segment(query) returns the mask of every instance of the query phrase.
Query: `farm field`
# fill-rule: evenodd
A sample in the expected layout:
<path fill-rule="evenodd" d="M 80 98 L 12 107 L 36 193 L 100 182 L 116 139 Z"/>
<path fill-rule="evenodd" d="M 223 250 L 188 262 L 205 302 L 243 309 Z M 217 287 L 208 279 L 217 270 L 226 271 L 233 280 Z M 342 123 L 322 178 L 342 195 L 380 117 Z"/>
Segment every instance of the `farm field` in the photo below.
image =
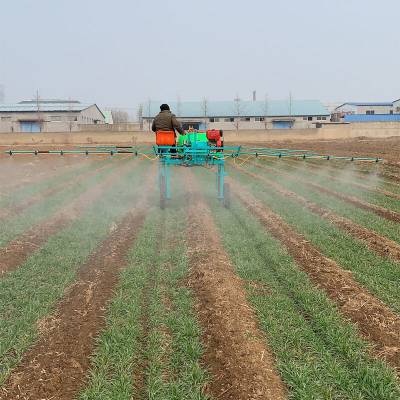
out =
<path fill-rule="evenodd" d="M 368 154 L 376 158 L 383 147 L 389 156 L 388 163 L 356 163 L 340 161 L 257 158 L 227 160 L 232 202 L 226 209 L 216 197 L 214 169 L 177 167 L 172 170 L 173 195 L 165 210 L 159 208 L 157 162 L 130 156 L 0 156 L 0 205 L 0 399 L 75 400 L 185 399 L 192 400 L 292 399 L 301 400 L 400 400 L 400 167 L 396 162 L 397 147 L 368 144 Z"/>

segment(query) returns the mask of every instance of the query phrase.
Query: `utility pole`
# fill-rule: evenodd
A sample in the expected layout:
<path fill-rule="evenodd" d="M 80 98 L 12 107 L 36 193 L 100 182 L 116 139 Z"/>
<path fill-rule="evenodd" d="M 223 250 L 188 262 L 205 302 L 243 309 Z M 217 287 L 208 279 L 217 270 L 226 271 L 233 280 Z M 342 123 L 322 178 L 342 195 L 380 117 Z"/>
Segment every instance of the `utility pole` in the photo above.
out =
<path fill-rule="evenodd" d="M 5 89 L 4 85 L 0 84 L 0 104 L 4 103 L 5 97 Z"/>
<path fill-rule="evenodd" d="M 208 118 L 207 119 L 208 113 L 208 102 L 207 98 L 203 98 L 202 104 L 202 108 L 204 121 L 205 130 L 207 130 Z"/>
<path fill-rule="evenodd" d="M 40 103 L 39 90 L 37 90 L 36 93 L 36 100 L 37 116 L 37 120 L 39 125 L 39 129 L 41 133 L 42 131 L 42 120 L 40 107 Z"/>
<path fill-rule="evenodd" d="M 181 117 L 181 99 L 180 95 L 177 95 L 177 116 L 180 117 Z"/>

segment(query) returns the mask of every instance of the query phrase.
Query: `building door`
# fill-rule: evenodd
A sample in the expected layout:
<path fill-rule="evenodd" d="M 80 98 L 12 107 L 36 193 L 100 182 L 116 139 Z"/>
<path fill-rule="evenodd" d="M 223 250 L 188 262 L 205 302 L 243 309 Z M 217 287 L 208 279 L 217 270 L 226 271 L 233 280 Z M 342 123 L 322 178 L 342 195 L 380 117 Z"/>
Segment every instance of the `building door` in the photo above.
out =
<path fill-rule="evenodd" d="M 291 129 L 293 125 L 293 122 L 291 121 L 273 121 L 273 129 Z"/>
<path fill-rule="evenodd" d="M 36 121 L 20 121 L 20 130 L 21 132 L 38 133 L 41 131 L 40 127 L 40 123 Z"/>

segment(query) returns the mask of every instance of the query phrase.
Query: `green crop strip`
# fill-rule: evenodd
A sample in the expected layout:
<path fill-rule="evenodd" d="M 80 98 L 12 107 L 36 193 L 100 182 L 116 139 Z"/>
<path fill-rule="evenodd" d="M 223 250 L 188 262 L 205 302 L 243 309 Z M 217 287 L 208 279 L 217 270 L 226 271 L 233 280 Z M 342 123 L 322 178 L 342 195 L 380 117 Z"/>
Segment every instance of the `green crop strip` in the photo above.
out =
<path fill-rule="evenodd" d="M 394 310 L 400 313 L 400 298 L 399 293 L 400 271 L 399 264 L 376 254 L 363 243 L 336 227 L 328 221 L 305 209 L 294 200 L 281 195 L 253 180 L 249 182 L 248 177 L 238 172 L 232 173 L 263 202 L 267 204 L 273 211 L 282 216 L 284 220 L 291 225 L 315 245 L 325 255 L 334 260 L 345 269 L 353 272 L 355 279 Z"/>
<path fill-rule="evenodd" d="M 83 181 L 74 184 L 56 193 L 29 207 L 16 216 L 7 220 L 2 223 L 2 228 L 0 232 L 0 247 L 4 247 L 12 240 L 22 233 L 51 215 L 68 203 L 91 187 L 99 183 L 114 170 L 128 161 L 126 160 L 115 160 L 109 167 L 89 177 Z"/>
<path fill-rule="evenodd" d="M 202 349 L 200 342 L 201 333 L 193 311 L 194 302 L 192 292 L 184 287 L 182 282 L 188 272 L 188 264 L 183 237 L 185 225 L 178 193 L 174 191 L 177 199 L 164 211 L 151 211 L 131 253 L 129 265 L 121 274 L 120 283 L 109 309 L 106 328 L 99 339 L 97 348 L 93 358 L 93 366 L 87 388 L 79 395 L 81 400 L 131 399 L 133 395 L 151 399 L 173 399 L 206 400 L 202 392 L 206 379 L 206 375 L 200 364 Z"/>
<path fill-rule="evenodd" d="M 231 211 L 224 209 L 211 193 L 209 202 L 217 224 L 221 232 L 224 245 L 240 277 L 244 280 L 250 301 L 257 314 L 268 341 L 277 359 L 278 368 L 289 389 L 289 397 L 296 400 L 325 399 L 363 399 L 386 400 L 399 398 L 400 390 L 394 372 L 381 362 L 368 357 L 368 345 L 358 337 L 355 327 L 344 320 L 336 308 L 323 292 L 314 287 L 305 273 L 298 269 L 294 262 L 278 242 L 272 238 L 252 215 L 234 200 Z M 203 183 L 211 178 L 208 174 Z"/>
<path fill-rule="evenodd" d="M 42 181 L 34 183 L 28 183 L 23 185 L 23 187 L 15 189 L 11 193 L 0 195 L 0 207 L 3 208 L 12 207 L 13 205 L 17 205 L 23 202 L 28 198 L 48 189 L 54 186 L 58 186 L 63 183 L 67 183 L 71 179 L 80 174 L 88 172 L 102 165 L 107 163 L 107 161 L 96 161 L 81 165 L 77 167 L 69 167 L 67 172 L 58 174 Z"/>
<path fill-rule="evenodd" d="M 332 180 L 327 176 L 322 176 L 312 173 L 307 173 L 307 170 L 293 167 L 287 163 L 283 162 L 278 165 L 276 161 L 275 164 L 268 164 L 268 166 L 274 168 L 279 174 L 279 170 L 286 170 L 295 176 L 297 175 L 306 181 L 319 184 L 324 187 L 347 195 L 354 196 L 360 199 L 379 206 L 398 212 L 400 212 L 400 203 L 398 199 L 391 198 L 379 193 L 374 193 L 364 189 L 358 188 L 346 183 Z M 281 178 L 286 179 L 283 174 Z"/>
<path fill-rule="evenodd" d="M 400 244 L 400 234 L 399 223 L 388 220 L 373 213 L 357 207 L 345 201 L 330 195 L 308 187 L 296 180 L 286 179 L 271 172 L 249 165 L 246 169 L 261 176 L 264 176 L 278 183 L 285 188 L 294 192 L 317 204 L 323 208 L 327 208 L 340 215 L 345 217 Z M 259 182 L 264 186 L 267 184 Z"/>
<path fill-rule="evenodd" d="M 113 222 L 121 218 L 132 206 L 139 193 L 136 188 L 142 183 L 144 170 L 149 165 L 145 162 L 141 162 L 137 167 L 126 173 L 100 198 L 76 221 L 72 225 L 51 237 L 45 245 L 31 256 L 21 267 L 0 279 L 0 384 L 5 380 L 12 368 L 20 362 L 23 353 L 34 341 L 38 335 L 36 323 L 50 312 L 55 303 L 62 297 L 66 288 L 74 281 L 78 267 L 83 264 L 99 243 L 107 237 Z"/>

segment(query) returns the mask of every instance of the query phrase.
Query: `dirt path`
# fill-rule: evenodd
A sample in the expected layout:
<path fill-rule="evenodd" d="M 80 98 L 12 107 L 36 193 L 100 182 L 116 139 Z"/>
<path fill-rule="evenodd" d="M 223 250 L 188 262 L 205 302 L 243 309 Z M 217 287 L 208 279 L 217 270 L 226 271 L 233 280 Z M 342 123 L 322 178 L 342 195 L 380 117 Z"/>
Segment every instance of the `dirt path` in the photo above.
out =
<path fill-rule="evenodd" d="M 133 164 L 128 164 L 114 171 L 101 182 L 80 195 L 65 207 L 63 207 L 60 213 L 57 213 L 48 218 L 43 222 L 36 225 L 8 244 L 6 247 L 0 248 L 0 277 L 7 272 L 15 269 L 20 265 L 28 258 L 30 254 L 38 249 L 47 241 L 50 236 L 55 234 L 66 227 L 75 220 L 118 178 L 127 171 L 132 168 Z"/>
<path fill-rule="evenodd" d="M 358 207 L 374 213 L 386 219 L 396 222 L 400 222 L 400 213 L 395 212 L 379 206 L 369 203 L 363 201 L 353 196 L 346 195 L 324 187 L 318 184 L 302 179 L 298 176 L 294 177 L 289 173 L 283 171 L 279 171 L 279 174 L 286 176 L 290 179 L 299 181 L 305 185 L 324 193 L 328 194 L 337 198 L 345 201 Z M 249 162 L 250 164 L 258 168 L 270 171 L 276 173 L 277 171 L 272 168 L 266 166 L 262 166 L 258 164 Z"/>
<path fill-rule="evenodd" d="M 247 301 L 243 284 L 234 271 L 228 256 L 224 250 L 210 212 L 193 181 L 194 177 L 186 171 L 186 186 L 190 192 L 188 200 L 189 206 L 187 211 L 188 219 L 187 242 L 189 256 L 190 270 L 189 286 L 194 290 L 197 298 L 197 312 L 204 331 L 205 354 L 203 360 L 206 368 L 210 370 L 212 378 L 207 391 L 216 399 L 230 399 L 234 400 L 263 399 L 277 400 L 286 398 L 286 390 L 275 368 L 274 358 L 266 345 L 266 341 L 258 327 L 256 316 Z"/>
<path fill-rule="evenodd" d="M 399 371 L 400 367 L 400 318 L 383 303 L 377 299 L 353 279 L 351 272 L 343 270 L 332 260 L 324 256 L 303 236 L 298 233 L 279 216 L 258 201 L 241 185 L 234 181 L 229 179 L 236 196 L 259 220 L 273 236 L 283 243 L 296 262 L 310 277 L 315 284 L 326 292 L 331 299 L 336 302 L 342 313 L 356 324 L 362 336 L 374 344 L 373 350 L 374 355 L 384 359 Z"/>
<path fill-rule="evenodd" d="M 101 165 L 94 169 L 80 174 L 70 179 L 66 182 L 62 182 L 44 190 L 29 198 L 23 202 L 17 205 L 5 208 L 0 208 L 0 220 L 13 217 L 22 212 L 29 207 L 44 200 L 44 199 L 61 191 L 67 189 L 91 176 L 96 174 L 105 169 L 111 167 L 106 165 Z"/>
<path fill-rule="evenodd" d="M 94 348 L 96 337 L 104 326 L 104 316 L 106 312 L 107 304 L 117 284 L 120 270 L 124 268 L 127 262 L 126 257 L 145 219 L 147 211 L 147 198 L 146 194 L 153 185 L 153 179 L 147 179 L 140 199 L 133 210 L 122 218 L 108 238 L 101 244 L 97 250 L 79 270 L 77 281 L 67 292 L 64 298 L 59 304 L 55 313 L 44 320 L 40 324 L 40 337 L 38 341 L 25 355 L 20 366 L 14 370 L 3 388 L 0 397 L 3 400 L 34 399 L 44 399 L 73 400 L 84 384 L 86 376 L 90 366 L 90 356 Z"/>
<path fill-rule="evenodd" d="M 354 237 L 364 242 L 372 250 L 384 257 L 388 257 L 396 261 L 400 262 L 400 245 L 393 241 L 363 227 L 344 217 L 339 216 L 333 212 L 327 209 L 321 207 L 314 202 L 310 201 L 294 192 L 288 190 L 283 187 L 274 181 L 246 170 L 245 168 L 236 165 L 235 168 L 247 175 L 260 181 L 265 183 L 266 186 L 274 188 L 277 192 L 286 197 L 290 197 L 311 211 L 329 221 L 343 230 L 349 233 Z"/>

